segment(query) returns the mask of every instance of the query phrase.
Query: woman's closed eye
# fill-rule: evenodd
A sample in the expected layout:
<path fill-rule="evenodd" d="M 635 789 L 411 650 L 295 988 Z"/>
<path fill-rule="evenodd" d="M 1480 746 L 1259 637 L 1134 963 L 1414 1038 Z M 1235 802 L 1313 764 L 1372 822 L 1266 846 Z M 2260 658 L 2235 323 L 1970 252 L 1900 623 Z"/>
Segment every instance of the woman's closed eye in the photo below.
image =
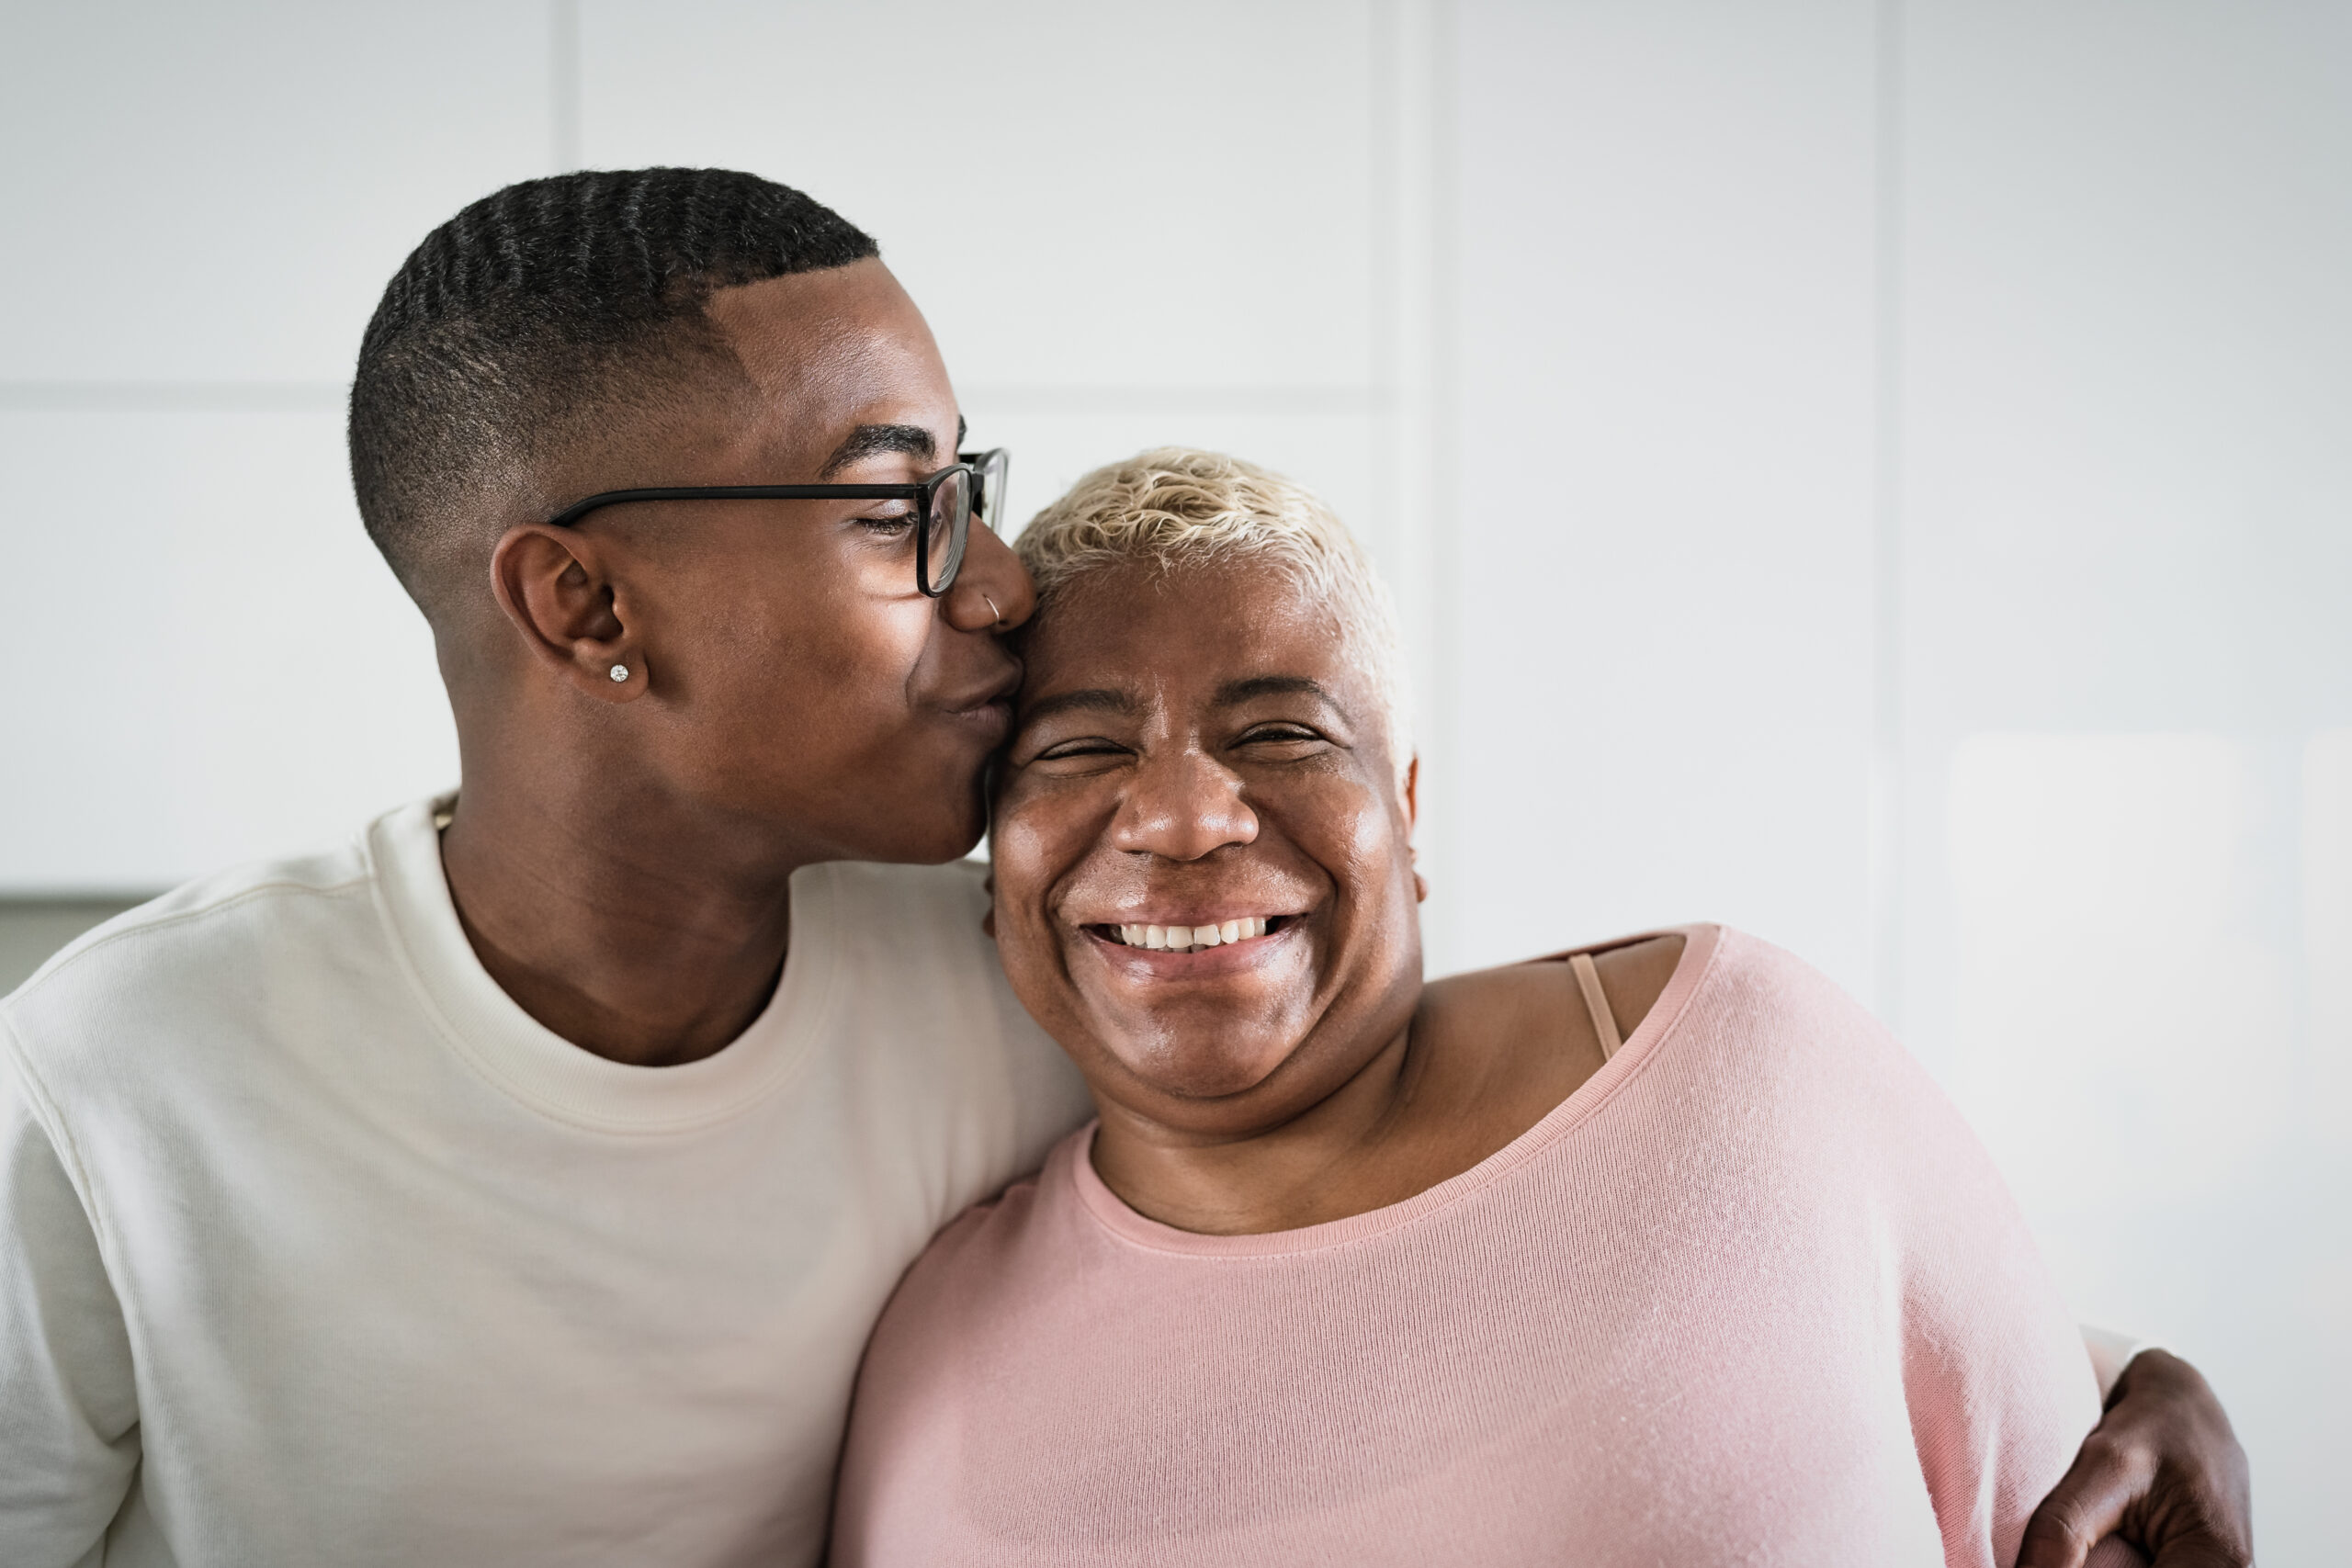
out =
<path fill-rule="evenodd" d="M 1235 739 L 1234 746 L 1254 759 L 1278 761 L 1296 760 L 1319 753 L 1334 744 L 1331 738 L 1312 727 L 1291 721 L 1274 721 L 1251 727 Z"/>
<path fill-rule="evenodd" d="M 1055 741 L 1038 750 L 1023 765 L 1029 766 L 1060 763 L 1067 766 L 1057 771 L 1085 771 L 1090 765 L 1099 765 L 1132 755 L 1132 748 L 1106 737 L 1086 736 L 1069 738 Z"/>

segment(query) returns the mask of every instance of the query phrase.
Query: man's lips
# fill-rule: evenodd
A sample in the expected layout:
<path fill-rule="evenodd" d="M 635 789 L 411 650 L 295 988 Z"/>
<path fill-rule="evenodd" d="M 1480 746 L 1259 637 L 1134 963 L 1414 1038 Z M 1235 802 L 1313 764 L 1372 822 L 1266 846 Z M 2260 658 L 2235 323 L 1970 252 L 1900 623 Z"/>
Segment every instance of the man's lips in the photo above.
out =
<path fill-rule="evenodd" d="M 944 701 L 941 705 L 951 718 L 978 728 L 989 733 L 991 745 L 1001 740 L 1010 728 L 1012 698 L 1019 687 L 1022 673 L 1016 665 L 988 684 L 969 689 L 965 694 Z"/>
<path fill-rule="evenodd" d="M 1009 699 L 1000 698 L 985 701 L 971 706 L 950 709 L 947 716 L 953 721 L 970 728 L 982 735 L 991 749 L 1001 742 L 1009 733 L 1012 722 L 1012 705 Z"/>

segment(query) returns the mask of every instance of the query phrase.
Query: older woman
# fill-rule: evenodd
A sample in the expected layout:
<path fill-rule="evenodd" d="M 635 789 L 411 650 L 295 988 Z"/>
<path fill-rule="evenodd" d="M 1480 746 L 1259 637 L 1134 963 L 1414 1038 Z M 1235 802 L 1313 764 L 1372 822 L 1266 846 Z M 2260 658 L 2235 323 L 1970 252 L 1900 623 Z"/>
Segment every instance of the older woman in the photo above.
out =
<path fill-rule="evenodd" d="M 2077 1337 L 1999 1179 L 1949 1105 L 1870 1016 L 1799 960 L 1749 936 L 1703 924 L 1424 986 L 1411 844 L 1414 791 L 1384 599 L 1346 533 L 1304 492 L 1228 458 L 1169 450 L 1091 476 L 1020 541 L 1045 600 L 994 818 L 995 931 L 1014 988 L 1086 1074 L 1101 1119 L 1059 1146 L 1042 1173 L 945 1231 L 906 1279 L 869 1347 L 839 1489 L 835 1559 L 850 1563 L 2012 1562 L 2027 1518 L 2099 1416 L 2099 1393 Z"/>

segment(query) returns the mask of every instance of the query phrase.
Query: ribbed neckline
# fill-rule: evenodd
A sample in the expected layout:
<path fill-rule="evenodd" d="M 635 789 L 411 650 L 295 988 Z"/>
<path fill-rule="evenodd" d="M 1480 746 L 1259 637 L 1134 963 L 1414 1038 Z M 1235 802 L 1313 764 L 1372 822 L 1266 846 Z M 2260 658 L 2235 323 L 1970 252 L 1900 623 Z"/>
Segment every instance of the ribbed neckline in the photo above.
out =
<path fill-rule="evenodd" d="M 673 1066 L 646 1066 L 607 1061 L 563 1039 L 527 1014 L 489 976 L 464 934 L 448 889 L 434 815 L 447 800 L 424 800 L 389 814 L 368 828 L 363 839 L 382 917 L 411 982 L 453 1052 L 503 1092 L 547 1117 L 594 1132 L 658 1134 L 691 1131 L 728 1118 L 777 1089 L 807 1058 L 836 1006 L 838 951 L 830 867 L 807 867 L 791 880 L 790 953 L 775 996 L 743 1033 L 712 1056 Z"/>
<path fill-rule="evenodd" d="M 1397 1203 L 1315 1225 L 1283 1231 L 1234 1235 L 1199 1234 L 1164 1224 L 1135 1212 L 1102 1182 L 1092 1165 L 1091 1151 L 1097 1122 L 1074 1135 L 1057 1156 L 1069 1161 L 1069 1176 L 1089 1214 L 1121 1240 L 1150 1250 L 1206 1258 L 1242 1258 L 1302 1254 L 1355 1243 L 1419 1221 L 1504 1177 L 1558 1144 L 1595 1114 L 1657 1056 L 1685 1014 L 1689 1001 L 1704 981 L 1720 945 L 1723 927 L 1704 924 L 1670 929 L 1687 942 L 1672 976 L 1634 1032 L 1601 1068 L 1519 1137 L 1476 1166 Z M 1601 945 L 1622 946 L 1637 937 Z"/>

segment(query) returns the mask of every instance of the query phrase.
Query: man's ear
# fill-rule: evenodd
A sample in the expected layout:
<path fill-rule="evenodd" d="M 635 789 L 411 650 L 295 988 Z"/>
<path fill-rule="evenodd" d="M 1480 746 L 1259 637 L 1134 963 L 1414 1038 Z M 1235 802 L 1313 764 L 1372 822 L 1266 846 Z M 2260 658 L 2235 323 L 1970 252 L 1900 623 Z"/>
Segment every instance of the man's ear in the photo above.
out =
<path fill-rule="evenodd" d="M 612 704 L 631 701 L 649 689 L 650 677 L 643 648 L 629 622 L 628 595 L 613 575 L 609 543 L 573 530 L 534 522 L 514 525 L 497 542 L 491 563 L 493 591 L 501 608 L 535 658 L 587 696 Z"/>

